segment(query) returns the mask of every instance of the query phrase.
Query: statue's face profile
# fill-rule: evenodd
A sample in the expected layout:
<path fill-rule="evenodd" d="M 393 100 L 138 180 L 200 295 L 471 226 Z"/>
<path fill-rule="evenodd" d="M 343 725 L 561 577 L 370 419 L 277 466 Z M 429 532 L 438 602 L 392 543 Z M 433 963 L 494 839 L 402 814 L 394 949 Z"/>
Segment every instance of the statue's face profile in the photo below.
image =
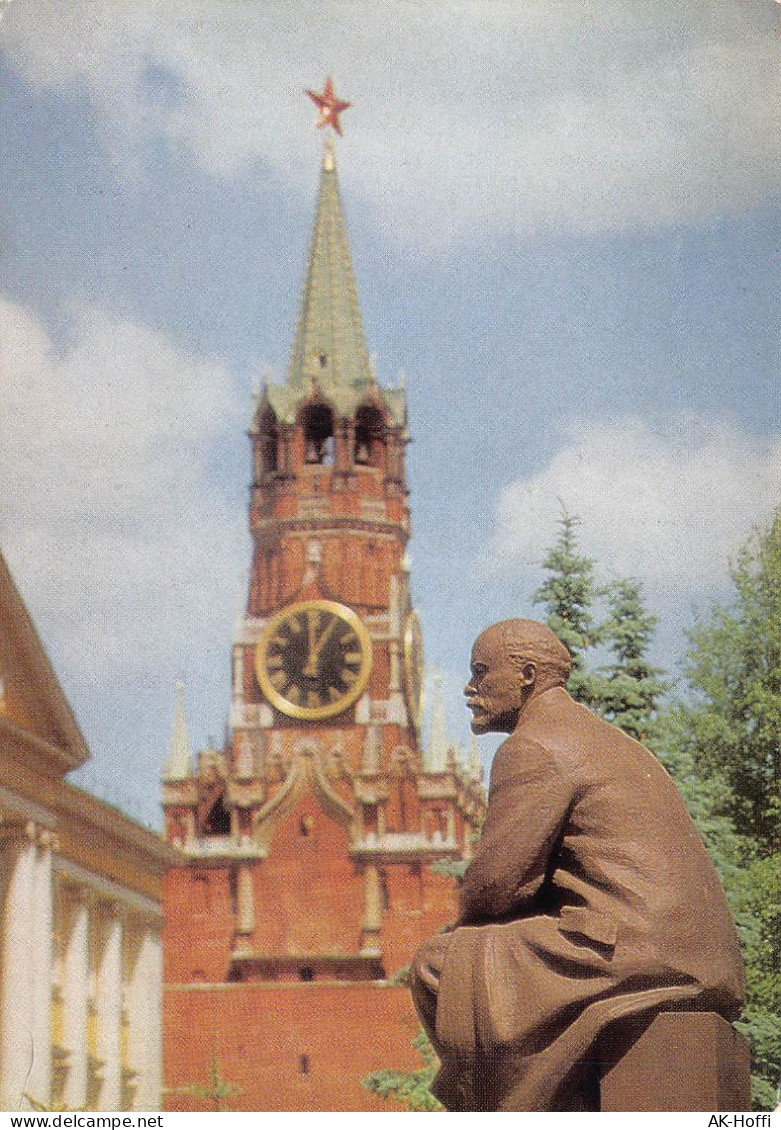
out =
<path fill-rule="evenodd" d="M 464 690 L 468 707 L 472 712 L 471 730 L 476 734 L 491 732 L 511 733 L 515 728 L 520 712 L 528 693 L 529 680 L 510 659 L 506 646 L 499 633 L 490 629 L 479 636 L 472 649 L 471 662 L 471 678 Z"/>

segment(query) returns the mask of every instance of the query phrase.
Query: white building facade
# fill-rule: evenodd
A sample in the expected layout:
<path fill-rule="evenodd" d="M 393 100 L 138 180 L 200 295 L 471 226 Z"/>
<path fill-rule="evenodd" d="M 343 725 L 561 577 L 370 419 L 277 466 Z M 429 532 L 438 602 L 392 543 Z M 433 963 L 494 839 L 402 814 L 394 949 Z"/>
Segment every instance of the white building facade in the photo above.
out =
<path fill-rule="evenodd" d="M 0 1109 L 7 1112 L 35 1108 L 48 1110 L 153 1111 L 161 1109 L 162 876 L 173 853 L 158 836 L 66 781 L 65 774 L 88 758 L 88 751 L 26 610 L 0 556 Z"/>

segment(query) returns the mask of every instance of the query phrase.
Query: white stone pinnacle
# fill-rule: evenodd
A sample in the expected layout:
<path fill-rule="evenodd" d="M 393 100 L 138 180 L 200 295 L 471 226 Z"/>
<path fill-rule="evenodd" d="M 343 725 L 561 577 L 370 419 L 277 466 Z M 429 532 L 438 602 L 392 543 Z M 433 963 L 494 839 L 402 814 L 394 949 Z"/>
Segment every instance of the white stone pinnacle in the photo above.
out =
<path fill-rule="evenodd" d="M 432 697 L 430 741 L 425 758 L 425 767 L 428 772 L 443 772 L 447 769 L 448 746 L 448 739 L 441 674 L 435 670 L 433 676 L 434 689 Z"/>
<path fill-rule="evenodd" d="M 168 757 L 164 772 L 164 780 L 173 782 L 186 780 L 191 776 L 192 753 L 186 721 L 184 705 L 184 684 L 180 681 L 177 685 L 177 697 L 174 723 L 170 740 Z"/>

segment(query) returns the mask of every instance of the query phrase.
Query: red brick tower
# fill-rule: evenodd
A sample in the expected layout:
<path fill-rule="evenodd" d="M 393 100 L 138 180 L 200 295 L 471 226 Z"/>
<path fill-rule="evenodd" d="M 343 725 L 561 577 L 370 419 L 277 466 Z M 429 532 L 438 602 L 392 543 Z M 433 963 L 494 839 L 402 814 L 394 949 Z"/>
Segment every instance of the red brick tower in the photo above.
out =
<path fill-rule="evenodd" d="M 378 385 L 366 349 L 331 147 L 327 145 L 301 309 L 285 385 L 266 384 L 250 430 L 253 458 L 250 521 L 254 550 L 247 606 L 234 638 L 230 738 L 224 749 L 202 751 L 194 768 L 180 710 L 164 780 L 167 838 L 182 849 L 187 863 L 169 873 L 166 896 L 165 1053 L 170 1108 L 193 1106 L 187 1085 L 206 1081 L 212 1060 L 239 1089 L 230 1105 L 249 1110 L 361 1110 L 378 1104 L 358 1083 L 369 1069 L 415 1065 L 409 1044 L 416 1028 L 407 991 L 388 980 L 409 961 L 417 943 L 452 917 L 452 882 L 430 865 L 465 857 L 484 804 L 478 769 L 461 767 L 436 726 L 430 750 L 421 754 L 422 659 L 420 629 L 411 601 L 405 551 L 410 529 L 404 464 L 407 427 L 405 392 Z"/>

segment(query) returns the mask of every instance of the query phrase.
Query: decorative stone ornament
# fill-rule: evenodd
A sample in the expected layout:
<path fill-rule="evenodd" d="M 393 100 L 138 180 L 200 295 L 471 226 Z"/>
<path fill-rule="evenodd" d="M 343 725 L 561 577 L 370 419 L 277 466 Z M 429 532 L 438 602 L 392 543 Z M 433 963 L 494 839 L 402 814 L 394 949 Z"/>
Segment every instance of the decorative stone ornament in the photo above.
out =
<path fill-rule="evenodd" d="M 403 638 L 404 686 L 406 700 L 411 718 L 416 729 L 421 726 L 424 701 L 424 659 L 422 631 L 417 613 L 413 610 L 409 612 L 404 623 Z"/>

